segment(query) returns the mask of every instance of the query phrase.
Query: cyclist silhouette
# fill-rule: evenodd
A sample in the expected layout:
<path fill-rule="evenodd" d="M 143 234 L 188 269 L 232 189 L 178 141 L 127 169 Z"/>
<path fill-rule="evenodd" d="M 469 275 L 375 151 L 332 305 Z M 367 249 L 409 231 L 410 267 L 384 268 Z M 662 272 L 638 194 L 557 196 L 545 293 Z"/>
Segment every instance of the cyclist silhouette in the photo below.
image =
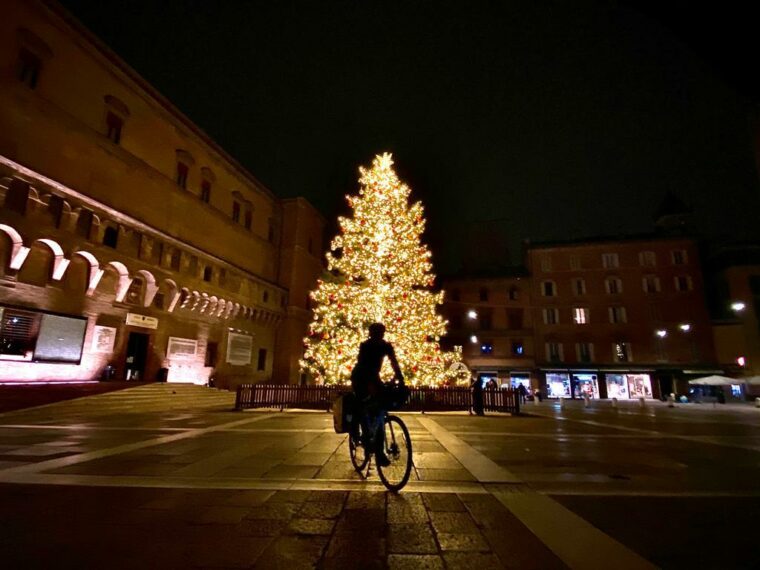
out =
<path fill-rule="evenodd" d="M 383 427 L 385 411 L 385 404 L 383 400 L 384 384 L 380 378 L 380 372 L 384 358 L 388 357 L 394 372 L 394 378 L 403 383 L 404 379 L 399 366 L 392 344 L 384 340 L 385 326 L 381 323 L 374 323 L 369 326 L 369 339 L 361 343 L 356 364 L 352 371 L 351 378 L 352 388 L 357 397 L 360 407 L 360 415 L 365 434 L 369 437 L 368 443 L 370 451 L 374 446 L 376 461 L 379 465 L 386 466 L 390 463 L 384 451 L 383 439 L 384 435 Z"/>

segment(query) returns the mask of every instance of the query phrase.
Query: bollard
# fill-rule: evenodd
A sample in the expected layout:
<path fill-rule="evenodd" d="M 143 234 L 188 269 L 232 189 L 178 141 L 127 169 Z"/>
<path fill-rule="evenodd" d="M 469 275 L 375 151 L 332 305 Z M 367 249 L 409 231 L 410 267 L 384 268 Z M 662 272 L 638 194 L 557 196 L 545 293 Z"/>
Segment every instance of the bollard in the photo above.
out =
<path fill-rule="evenodd" d="M 645 408 L 646 406 L 646 402 L 644 397 L 639 397 L 639 404 L 641 408 Z"/>
<path fill-rule="evenodd" d="M 756 408 L 760 408 L 760 397 L 756 397 L 755 400 L 755 406 Z"/>
<path fill-rule="evenodd" d="M 589 394 L 585 393 L 583 397 L 584 399 L 584 407 L 586 407 L 586 408 L 590 406 L 590 398 Z"/>
<path fill-rule="evenodd" d="M 565 400 L 564 396 L 561 396 L 559 400 L 560 408 L 560 409 L 564 408 L 564 400 Z"/>
<path fill-rule="evenodd" d="M 613 408 L 617 408 L 617 405 L 618 401 L 616 397 L 613 397 L 611 401 L 612 402 L 612 406 Z"/>
<path fill-rule="evenodd" d="M 672 408 L 675 407 L 675 399 L 674 394 L 671 394 L 667 396 L 668 407 Z"/>

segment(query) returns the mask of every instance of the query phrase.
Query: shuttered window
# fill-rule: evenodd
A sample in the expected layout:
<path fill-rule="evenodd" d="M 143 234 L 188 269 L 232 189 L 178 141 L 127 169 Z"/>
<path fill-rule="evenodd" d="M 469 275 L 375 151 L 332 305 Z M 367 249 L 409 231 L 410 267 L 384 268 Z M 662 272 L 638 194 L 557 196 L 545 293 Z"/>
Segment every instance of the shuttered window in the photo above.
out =
<path fill-rule="evenodd" d="M 4 355 L 24 357 L 31 357 L 39 330 L 40 314 L 28 311 L 0 307 L 0 355 Z"/>

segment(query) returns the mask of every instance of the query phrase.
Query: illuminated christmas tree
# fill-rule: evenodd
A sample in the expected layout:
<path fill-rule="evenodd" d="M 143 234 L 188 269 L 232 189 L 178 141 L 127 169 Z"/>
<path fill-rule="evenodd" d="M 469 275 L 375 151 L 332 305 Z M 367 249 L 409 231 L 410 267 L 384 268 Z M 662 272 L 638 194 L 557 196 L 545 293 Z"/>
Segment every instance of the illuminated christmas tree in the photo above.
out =
<path fill-rule="evenodd" d="M 409 204 L 410 188 L 401 183 L 393 169 L 391 155 L 375 156 L 371 169 L 360 168 L 359 195 L 346 197 L 353 210 L 353 218 L 339 217 L 340 232 L 331 243 L 331 251 L 327 253 L 329 277 L 319 281 L 317 289 L 311 293 L 314 307 L 314 318 L 305 341 L 305 355 L 301 362 L 302 370 L 308 373 L 319 383 L 348 383 L 358 352 L 359 344 L 367 338 L 369 325 L 375 321 L 386 325 L 386 339 L 394 345 L 397 357 L 407 382 L 413 385 L 437 385 L 457 380 L 453 364 L 461 361 L 461 351 L 442 352 L 439 342 L 446 329 L 446 322 L 435 310 L 443 302 L 443 292 L 436 293 L 431 290 L 434 283 L 430 251 L 420 242 L 425 223 L 422 203 Z M 390 379 L 393 374 L 387 361 L 381 373 L 384 380 Z"/>

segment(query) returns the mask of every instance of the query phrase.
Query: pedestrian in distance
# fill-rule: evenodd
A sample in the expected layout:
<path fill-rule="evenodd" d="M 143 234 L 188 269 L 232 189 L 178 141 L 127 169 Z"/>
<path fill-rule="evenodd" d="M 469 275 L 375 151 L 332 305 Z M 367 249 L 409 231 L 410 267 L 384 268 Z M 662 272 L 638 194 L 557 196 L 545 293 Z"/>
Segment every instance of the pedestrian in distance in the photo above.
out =
<path fill-rule="evenodd" d="M 518 385 L 517 391 L 519 396 L 519 400 L 521 404 L 525 404 L 527 395 L 527 390 L 524 384 L 523 385 L 522 383 Z"/>
<path fill-rule="evenodd" d="M 482 381 L 480 378 L 476 378 L 472 385 L 472 404 L 473 410 L 476 415 L 483 416 L 484 414 L 483 389 Z"/>

